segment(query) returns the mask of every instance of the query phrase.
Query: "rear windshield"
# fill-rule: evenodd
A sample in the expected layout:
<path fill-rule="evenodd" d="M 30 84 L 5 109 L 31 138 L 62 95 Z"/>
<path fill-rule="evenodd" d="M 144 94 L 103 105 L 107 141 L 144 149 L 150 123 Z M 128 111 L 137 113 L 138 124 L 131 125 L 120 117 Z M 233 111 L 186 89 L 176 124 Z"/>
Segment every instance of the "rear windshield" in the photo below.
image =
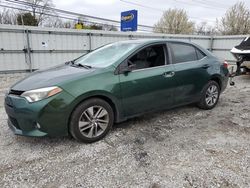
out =
<path fill-rule="evenodd" d="M 76 64 L 89 65 L 89 66 L 101 68 L 106 67 L 113 64 L 127 53 L 134 49 L 134 48 L 139 45 L 135 43 L 128 43 L 116 42 L 118 43 L 114 43 L 106 45 L 91 52 L 81 57 L 76 60 L 75 61 Z"/>

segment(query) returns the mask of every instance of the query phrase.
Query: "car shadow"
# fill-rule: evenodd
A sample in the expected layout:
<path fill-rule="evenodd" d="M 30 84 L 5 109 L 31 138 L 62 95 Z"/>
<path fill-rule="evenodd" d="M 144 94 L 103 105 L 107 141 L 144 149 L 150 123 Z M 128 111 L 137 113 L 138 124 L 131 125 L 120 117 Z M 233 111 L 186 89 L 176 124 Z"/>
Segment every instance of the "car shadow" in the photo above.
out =
<path fill-rule="evenodd" d="M 172 108 L 173 109 L 162 110 L 158 110 L 153 112 L 149 112 L 142 115 L 140 115 L 136 117 L 131 118 L 125 121 L 118 123 L 115 124 L 113 128 L 113 129 L 120 128 L 125 128 L 123 129 L 131 128 L 135 123 L 139 123 L 143 121 L 149 122 L 153 120 L 154 119 L 158 119 L 162 116 L 168 114 L 170 115 L 171 114 L 181 113 L 187 111 L 191 110 L 189 109 L 195 110 L 196 108 L 198 112 L 201 109 L 197 108 L 194 104 L 190 104 L 188 105 L 183 106 Z"/>
<path fill-rule="evenodd" d="M 145 124 L 141 122 L 151 122 L 155 119 L 160 119 L 162 116 L 167 115 L 171 116 L 172 115 L 181 114 L 187 112 L 193 111 L 194 113 L 199 111 L 199 109 L 193 104 L 189 105 L 188 105 L 166 110 L 160 110 L 152 112 L 146 113 L 142 115 L 132 118 L 120 123 L 116 123 L 113 127 L 111 133 L 116 131 L 116 129 L 132 129 L 135 124 L 142 123 L 142 126 L 148 126 Z M 21 143 L 32 144 L 41 145 L 39 144 L 46 145 L 53 145 L 53 147 L 55 147 L 66 143 L 72 146 L 73 145 L 86 144 L 75 140 L 72 136 L 68 135 L 70 136 L 58 137 L 52 137 L 48 136 L 42 137 L 32 137 L 16 136 L 16 141 Z M 99 142 L 94 142 L 97 143 Z"/>

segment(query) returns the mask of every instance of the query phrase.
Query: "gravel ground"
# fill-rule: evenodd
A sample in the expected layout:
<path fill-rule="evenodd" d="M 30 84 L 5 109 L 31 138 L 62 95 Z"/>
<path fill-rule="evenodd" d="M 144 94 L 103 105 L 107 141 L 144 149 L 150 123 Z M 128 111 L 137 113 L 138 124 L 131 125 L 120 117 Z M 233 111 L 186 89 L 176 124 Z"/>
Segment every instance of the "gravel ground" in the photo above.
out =
<path fill-rule="evenodd" d="M 93 144 L 85 144 L 79 143 L 70 138 L 30 138 L 13 135 L 6 124 L 7 118 L 3 106 L 4 93 L 12 82 L 26 75 L 20 74 L 16 76 L 6 75 L 0 75 L 0 187 L 129 187 L 149 187 L 153 188 L 164 187 L 250 187 L 250 94 L 250 76 L 243 76 L 236 79 L 236 86 L 230 87 L 221 95 L 221 99 L 216 108 L 210 111 L 204 111 L 192 106 L 187 106 L 163 112 L 136 118 L 115 126 L 109 135 L 103 140 Z"/>

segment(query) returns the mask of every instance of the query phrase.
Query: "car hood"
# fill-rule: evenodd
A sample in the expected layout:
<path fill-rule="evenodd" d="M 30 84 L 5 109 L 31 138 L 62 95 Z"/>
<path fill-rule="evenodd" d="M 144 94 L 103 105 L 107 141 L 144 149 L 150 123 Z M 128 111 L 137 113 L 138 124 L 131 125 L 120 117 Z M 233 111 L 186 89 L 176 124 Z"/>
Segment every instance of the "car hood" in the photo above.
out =
<path fill-rule="evenodd" d="M 76 79 L 80 77 L 82 77 L 95 71 L 97 69 L 91 68 L 92 69 L 88 69 L 81 67 L 75 67 L 68 65 L 62 65 L 50 69 L 39 71 L 37 71 L 31 74 L 27 77 L 21 80 L 15 84 L 11 87 L 12 90 L 25 91 L 46 87 L 55 86 L 57 86 L 66 81 L 68 81 Z"/>

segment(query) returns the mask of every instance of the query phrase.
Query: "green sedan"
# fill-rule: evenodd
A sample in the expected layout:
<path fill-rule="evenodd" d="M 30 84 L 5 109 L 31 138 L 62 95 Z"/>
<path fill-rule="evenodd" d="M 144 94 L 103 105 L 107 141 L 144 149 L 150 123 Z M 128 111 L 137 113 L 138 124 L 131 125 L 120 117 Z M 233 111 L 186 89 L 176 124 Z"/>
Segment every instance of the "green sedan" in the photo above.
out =
<path fill-rule="evenodd" d="M 142 114 L 171 108 L 192 103 L 203 109 L 211 109 L 215 107 L 219 99 L 220 93 L 224 91 L 227 85 L 229 74 L 226 63 L 220 61 L 208 51 L 195 44 L 173 40 L 149 39 L 151 40 L 134 40 L 118 42 L 106 45 L 76 59 L 59 66 L 46 70 L 37 71 L 31 74 L 11 87 L 5 98 L 5 108 L 8 115 L 8 125 L 16 135 L 33 136 L 64 136 L 71 135 L 76 139 L 83 142 L 93 142 L 101 139 L 109 132 L 114 123 L 122 122 L 128 119 Z"/>

